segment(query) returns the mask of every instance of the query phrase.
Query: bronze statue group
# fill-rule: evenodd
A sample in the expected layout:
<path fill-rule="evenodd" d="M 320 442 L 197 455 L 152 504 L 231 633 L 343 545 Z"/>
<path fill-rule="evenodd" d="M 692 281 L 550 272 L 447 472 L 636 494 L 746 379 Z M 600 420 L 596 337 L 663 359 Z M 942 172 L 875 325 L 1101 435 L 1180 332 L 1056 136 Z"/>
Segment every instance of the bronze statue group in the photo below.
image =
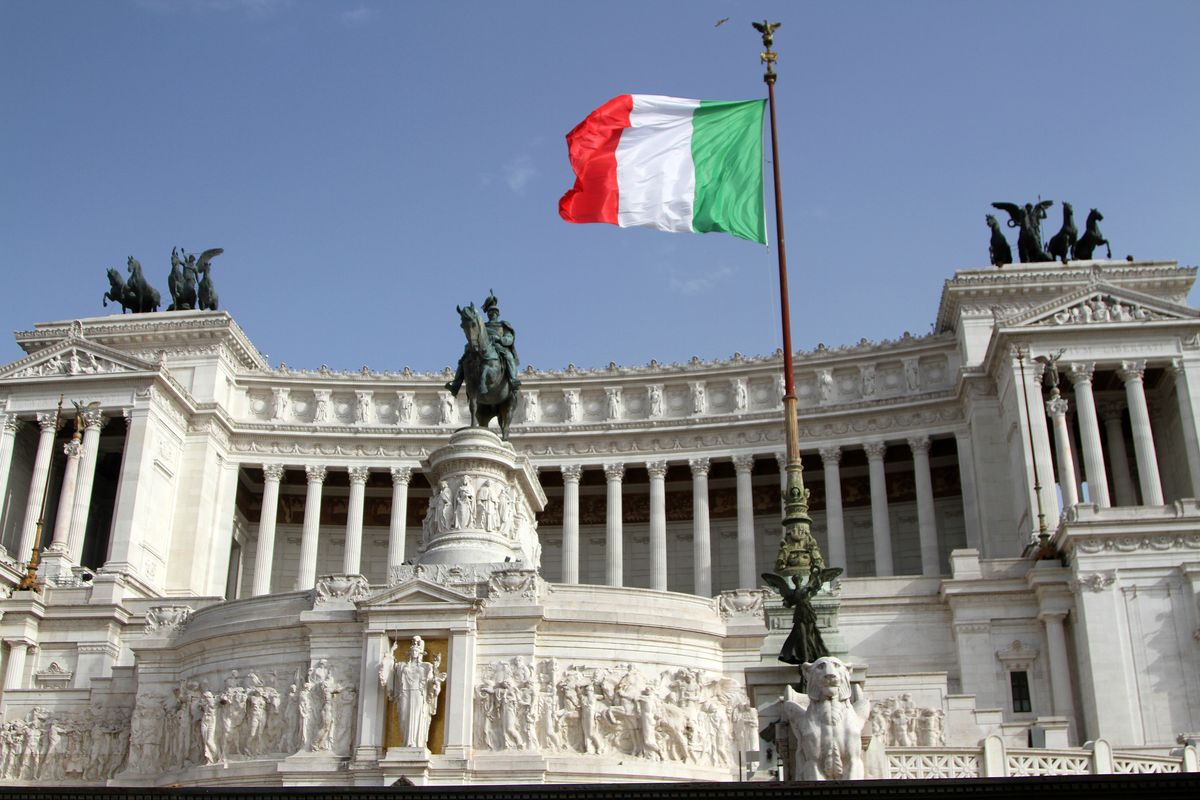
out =
<path fill-rule="evenodd" d="M 171 270 L 168 276 L 168 287 L 172 301 L 166 310 L 218 310 L 218 298 L 211 276 L 211 260 L 223 252 L 223 248 L 214 248 L 203 251 L 198 258 L 180 248 L 173 248 L 171 255 Z M 149 313 L 158 311 L 161 303 L 161 295 L 146 279 L 139 261 L 130 255 L 127 262 L 128 279 L 123 279 L 116 268 L 106 270 L 111 287 L 103 296 L 103 305 L 107 306 L 110 300 L 122 307 L 122 313 Z"/>
<path fill-rule="evenodd" d="M 1021 263 L 1049 262 L 1059 260 L 1063 263 L 1092 259 L 1095 249 L 1102 244 L 1106 247 L 1107 257 L 1112 258 L 1108 240 L 1101 234 L 1098 224 L 1104 217 L 1097 209 L 1091 209 L 1086 220 L 1084 234 L 1080 236 L 1074 221 L 1073 206 L 1063 201 L 1063 221 L 1060 229 L 1043 248 L 1041 229 L 1041 221 L 1047 218 L 1047 209 L 1054 204 L 1051 200 L 1040 200 L 1036 204 L 1027 202 L 1024 206 L 1005 202 L 993 202 L 993 207 L 1009 214 L 1008 227 L 1019 228 L 1018 241 L 1018 255 Z M 998 268 L 1013 263 L 1012 252 L 995 216 L 988 214 L 985 219 L 991 231 L 989 254 L 991 263 Z"/>

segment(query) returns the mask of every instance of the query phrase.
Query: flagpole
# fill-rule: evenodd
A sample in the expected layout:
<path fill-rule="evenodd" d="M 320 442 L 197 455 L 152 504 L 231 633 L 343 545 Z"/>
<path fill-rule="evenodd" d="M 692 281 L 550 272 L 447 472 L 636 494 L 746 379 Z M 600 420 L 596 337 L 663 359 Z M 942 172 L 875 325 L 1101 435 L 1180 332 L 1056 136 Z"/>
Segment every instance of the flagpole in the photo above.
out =
<path fill-rule="evenodd" d="M 751 24 L 761 35 L 764 48 L 759 60 L 767 66 L 762 80 L 767 84 L 774 191 L 783 352 L 783 362 L 785 394 L 783 399 L 786 437 L 786 486 L 784 494 L 783 535 L 775 567 L 777 574 L 802 578 L 825 567 L 817 544 L 811 533 L 811 520 L 808 507 L 808 492 L 804 486 L 800 449 L 791 334 L 788 285 L 775 103 L 776 74 L 773 67 L 778 55 L 772 50 L 774 32 L 782 23 L 764 22 Z"/>

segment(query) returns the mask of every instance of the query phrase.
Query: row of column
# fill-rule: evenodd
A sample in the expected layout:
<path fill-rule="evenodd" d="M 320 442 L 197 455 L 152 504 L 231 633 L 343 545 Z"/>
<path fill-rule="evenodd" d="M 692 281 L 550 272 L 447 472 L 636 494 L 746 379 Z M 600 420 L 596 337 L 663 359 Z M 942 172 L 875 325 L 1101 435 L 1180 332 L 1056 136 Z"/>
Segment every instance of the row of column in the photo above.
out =
<path fill-rule="evenodd" d="M 91 507 L 100 432 L 105 423 L 103 411 L 90 408 L 83 411 L 83 426 L 63 448 L 65 462 L 56 518 L 49 527 L 43 519 L 41 546 L 77 565 L 81 557 Z M 18 561 L 28 561 L 35 545 L 38 522 L 44 511 L 43 500 L 49 479 L 54 445 L 57 432 L 55 413 L 38 413 L 35 420 L 40 429 L 16 554 Z M 8 485 L 16 434 L 23 423 L 15 416 L 8 416 L 0 427 L 0 492 L 5 491 Z"/>
<path fill-rule="evenodd" d="M 1094 363 L 1073 363 L 1065 369 L 1073 386 L 1080 436 L 1084 474 L 1088 484 L 1091 503 L 1103 508 L 1113 506 L 1100 431 L 1100 417 L 1093 392 Z M 1132 429 L 1132 438 L 1142 505 L 1162 505 L 1164 501 L 1157 456 L 1143 382 L 1145 361 L 1124 361 L 1115 372 L 1123 380 Z M 1058 466 L 1057 480 L 1061 488 L 1064 505 L 1069 508 L 1082 500 L 1067 418 L 1070 402 L 1055 391 L 1046 403 L 1047 416 L 1051 419 Z M 1119 407 L 1111 407 L 1104 417 L 1109 458 L 1114 470 L 1113 483 L 1117 505 L 1137 505 L 1130 473 Z M 1177 374 L 1176 385 L 1181 414 L 1186 418 L 1191 414 L 1190 401 L 1182 376 Z M 1041 467 L 1049 473 L 1050 465 L 1043 455 Z"/>
<path fill-rule="evenodd" d="M 692 476 L 693 587 L 696 595 L 711 596 L 713 587 L 708 485 L 710 458 L 695 458 L 688 461 Z M 921 436 L 908 439 L 914 462 L 922 575 L 936 576 L 941 573 L 937 528 L 929 457 L 930 437 Z M 752 475 L 754 455 L 741 455 L 733 458 L 736 480 L 738 586 L 751 589 L 759 584 L 755 538 Z M 894 572 L 884 459 L 888 447 L 883 441 L 864 444 L 869 467 L 876 576 L 892 576 Z M 649 547 L 650 589 L 667 590 L 667 561 L 665 479 L 668 464 L 663 460 L 644 463 L 649 477 Z M 605 584 L 612 586 L 623 586 L 623 524 L 622 491 L 625 463 L 604 464 L 606 484 Z M 838 566 L 847 564 L 840 472 L 841 447 L 832 446 L 819 449 L 824 470 L 826 496 L 827 562 Z M 564 488 L 562 537 L 563 582 L 579 583 L 579 486 L 583 466 L 576 464 L 561 467 Z M 786 479 L 781 466 L 781 482 Z"/>
<path fill-rule="evenodd" d="M 251 592 L 255 596 L 270 593 L 275 543 L 279 490 L 285 467 L 280 464 L 263 464 L 264 487 Z M 294 586 L 294 590 L 306 590 L 315 587 L 318 554 L 322 492 L 328 469 L 323 465 L 306 465 L 307 482 L 298 571 Z M 365 489 L 370 471 L 369 467 L 355 466 L 347 468 L 350 485 L 342 573 L 358 575 L 362 573 L 361 561 Z M 411 466 L 391 467 L 393 489 L 387 566 L 389 572 L 404 562 L 408 493 L 412 472 Z"/>

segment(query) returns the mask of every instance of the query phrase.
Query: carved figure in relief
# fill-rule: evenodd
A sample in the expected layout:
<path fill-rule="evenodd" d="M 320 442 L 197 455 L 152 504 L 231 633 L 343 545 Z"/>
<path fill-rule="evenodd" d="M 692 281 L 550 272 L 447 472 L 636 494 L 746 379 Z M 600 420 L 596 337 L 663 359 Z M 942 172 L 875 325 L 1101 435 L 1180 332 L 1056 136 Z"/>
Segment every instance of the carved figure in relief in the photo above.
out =
<path fill-rule="evenodd" d="M 648 387 L 648 399 L 649 417 L 653 419 L 662 417 L 663 413 L 663 396 L 662 387 L 657 385 L 652 385 Z"/>
<path fill-rule="evenodd" d="M 414 405 L 413 394 L 410 392 L 400 392 L 398 396 L 398 408 L 397 417 L 399 423 L 407 423 L 411 421 L 413 415 Z"/>
<path fill-rule="evenodd" d="M 801 666 L 808 689 L 806 694 L 796 693 L 789 686 L 783 708 L 783 715 L 797 743 L 795 763 L 795 773 L 800 780 L 860 780 L 865 777 L 862 756 L 861 732 L 868 718 L 870 703 L 859 684 L 851 684 L 849 668 L 835 657 L 825 657 Z"/>
<path fill-rule="evenodd" d="M 336 683 L 331 675 L 327 674 L 314 688 L 319 692 L 321 704 L 318 731 L 312 746 L 313 751 L 325 751 L 332 750 L 335 730 L 337 722 L 337 713 L 341 688 Z"/>
<path fill-rule="evenodd" d="M 564 395 L 566 406 L 565 422 L 577 422 L 580 418 L 580 399 L 578 390 L 565 390 Z"/>
<path fill-rule="evenodd" d="M 817 383 L 818 395 L 820 403 L 825 404 L 830 403 L 833 399 L 834 383 L 831 369 L 822 369 L 817 371 Z"/>
<path fill-rule="evenodd" d="M 866 398 L 874 395 L 876 390 L 876 373 L 874 365 L 866 365 L 861 368 L 862 394 Z"/>
<path fill-rule="evenodd" d="M 734 382 L 734 411 L 739 412 L 747 411 L 748 406 L 748 394 L 747 385 L 745 379 L 738 378 Z"/>
<path fill-rule="evenodd" d="M 450 394 L 440 395 L 440 420 L 441 424 L 454 424 L 455 408 L 454 397 Z"/>
<path fill-rule="evenodd" d="M 536 391 L 529 391 L 522 394 L 524 398 L 523 415 L 523 422 L 528 423 L 534 423 L 538 421 L 539 412 L 538 403 L 538 395 Z"/>
<path fill-rule="evenodd" d="M 313 696 L 314 684 L 310 682 L 305 682 L 302 687 L 297 698 L 297 715 L 299 719 L 299 743 L 301 751 L 308 751 L 313 749 L 312 727 L 313 711 Z"/>
<path fill-rule="evenodd" d="M 620 389 L 610 388 L 606 390 L 606 418 L 610 420 L 619 420 L 622 415 L 622 399 Z"/>
<path fill-rule="evenodd" d="M 499 531 L 501 527 L 500 500 L 498 491 L 490 480 L 485 480 L 480 488 L 477 499 L 477 506 L 478 514 L 477 525 L 487 531 L 492 532 Z"/>
<path fill-rule="evenodd" d="M 456 491 L 454 506 L 454 529 L 461 530 L 470 526 L 475 516 L 475 494 L 471 479 L 465 476 L 460 482 Z"/>
<path fill-rule="evenodd" d="M 327 422 L 329 418 L 329 405 L 330 395 L 328 391 L 321 391 L 319 390 L 314 393 L 315 402 L 313 422 L 318 424 Z"/>
<path fill-rule="evenodd" d="M 203 748 L 203 759 L 205 764 L 214 764 L 221 760 L 220 750 L 218 745 L 217 708 L 217 700 L 211 691 L 206 691 L 201 694 L 200 709 L 200 738 Z"/>
<path fill-rule="evenodd" d="M 499 515 L 499 530 L 506 532 L 513 538 L 519 533 L 513 526 L 516 510 L 516 497 L 507 485 L 500 485 L 498 501 Z"/>
<path fill-rule="evenodd" d="M 906 388 L 910 391 L 918 391 L 920 388 L 920 372 L 918 360 L 914 358 L 910 358 L 903 361 Z"/>
<path fill-rule="evenodd" d="M 692 409 L 692 413 L 697 415 L 705 413 L 707 404 L 705 387 L 703 383 L 694 383 L 691 388 Z"/>
<path fill-rule="evenodd" d="M 368 424 L 370 420 L 372 395 L 368 392 L 356 392 L 355 420 L 356 424 Z"/>

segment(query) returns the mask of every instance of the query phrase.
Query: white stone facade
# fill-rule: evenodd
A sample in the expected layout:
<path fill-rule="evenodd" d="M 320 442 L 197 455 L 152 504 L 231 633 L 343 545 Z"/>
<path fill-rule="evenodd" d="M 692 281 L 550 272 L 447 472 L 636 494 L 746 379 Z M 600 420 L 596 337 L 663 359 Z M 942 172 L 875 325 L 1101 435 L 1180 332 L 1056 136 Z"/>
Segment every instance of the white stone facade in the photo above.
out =
<path fill-rule="evenodd" d="M 272 369 L 227 313 L 185 311 L 44 323 L 16 337 L 28 355 L 0 370 L 0 630 L 2 667 L 0 781 L 104 784 L 349 784 L 734 779 L 763 745 L 752 732 L 772 724 L 787 671 L 774 657 L 791 618 L 756 578 L 772 568 L 779 535 L 783 440 L 781 356 L 526 373 L 510 446 L 468 430 L 465 405 L 444 392 L 445 373 Z M 889 750 L 877 775 L 1022 774 L 1106 765 L 1117 771 L 1187 768 L 1200 723 L 1200 313 L 1185 303 L 1197 271 L 1167 262 L 1084 262 L 959 271 L 945 285 L 933 334 L 797 354 L 796 374 L 802 446 L 817 538 L 830 562 L 847 570 L 828 602 L 840 606 L 830 643 L 866 682 L 875 735 Z M 391 647 L 400 661 L 418 635 L 445 672 L 425 747 L 404 747 L 392 728 L 378 668 Z M 39 592 L 15 591 L 40 529 Z M 1036 561 L 1039 518 L 1058 558 Z M 53 424 L 60 394 L 68 400 L 60 426 Z M 73 399 L 85 406 L 75 436 Z"/>

